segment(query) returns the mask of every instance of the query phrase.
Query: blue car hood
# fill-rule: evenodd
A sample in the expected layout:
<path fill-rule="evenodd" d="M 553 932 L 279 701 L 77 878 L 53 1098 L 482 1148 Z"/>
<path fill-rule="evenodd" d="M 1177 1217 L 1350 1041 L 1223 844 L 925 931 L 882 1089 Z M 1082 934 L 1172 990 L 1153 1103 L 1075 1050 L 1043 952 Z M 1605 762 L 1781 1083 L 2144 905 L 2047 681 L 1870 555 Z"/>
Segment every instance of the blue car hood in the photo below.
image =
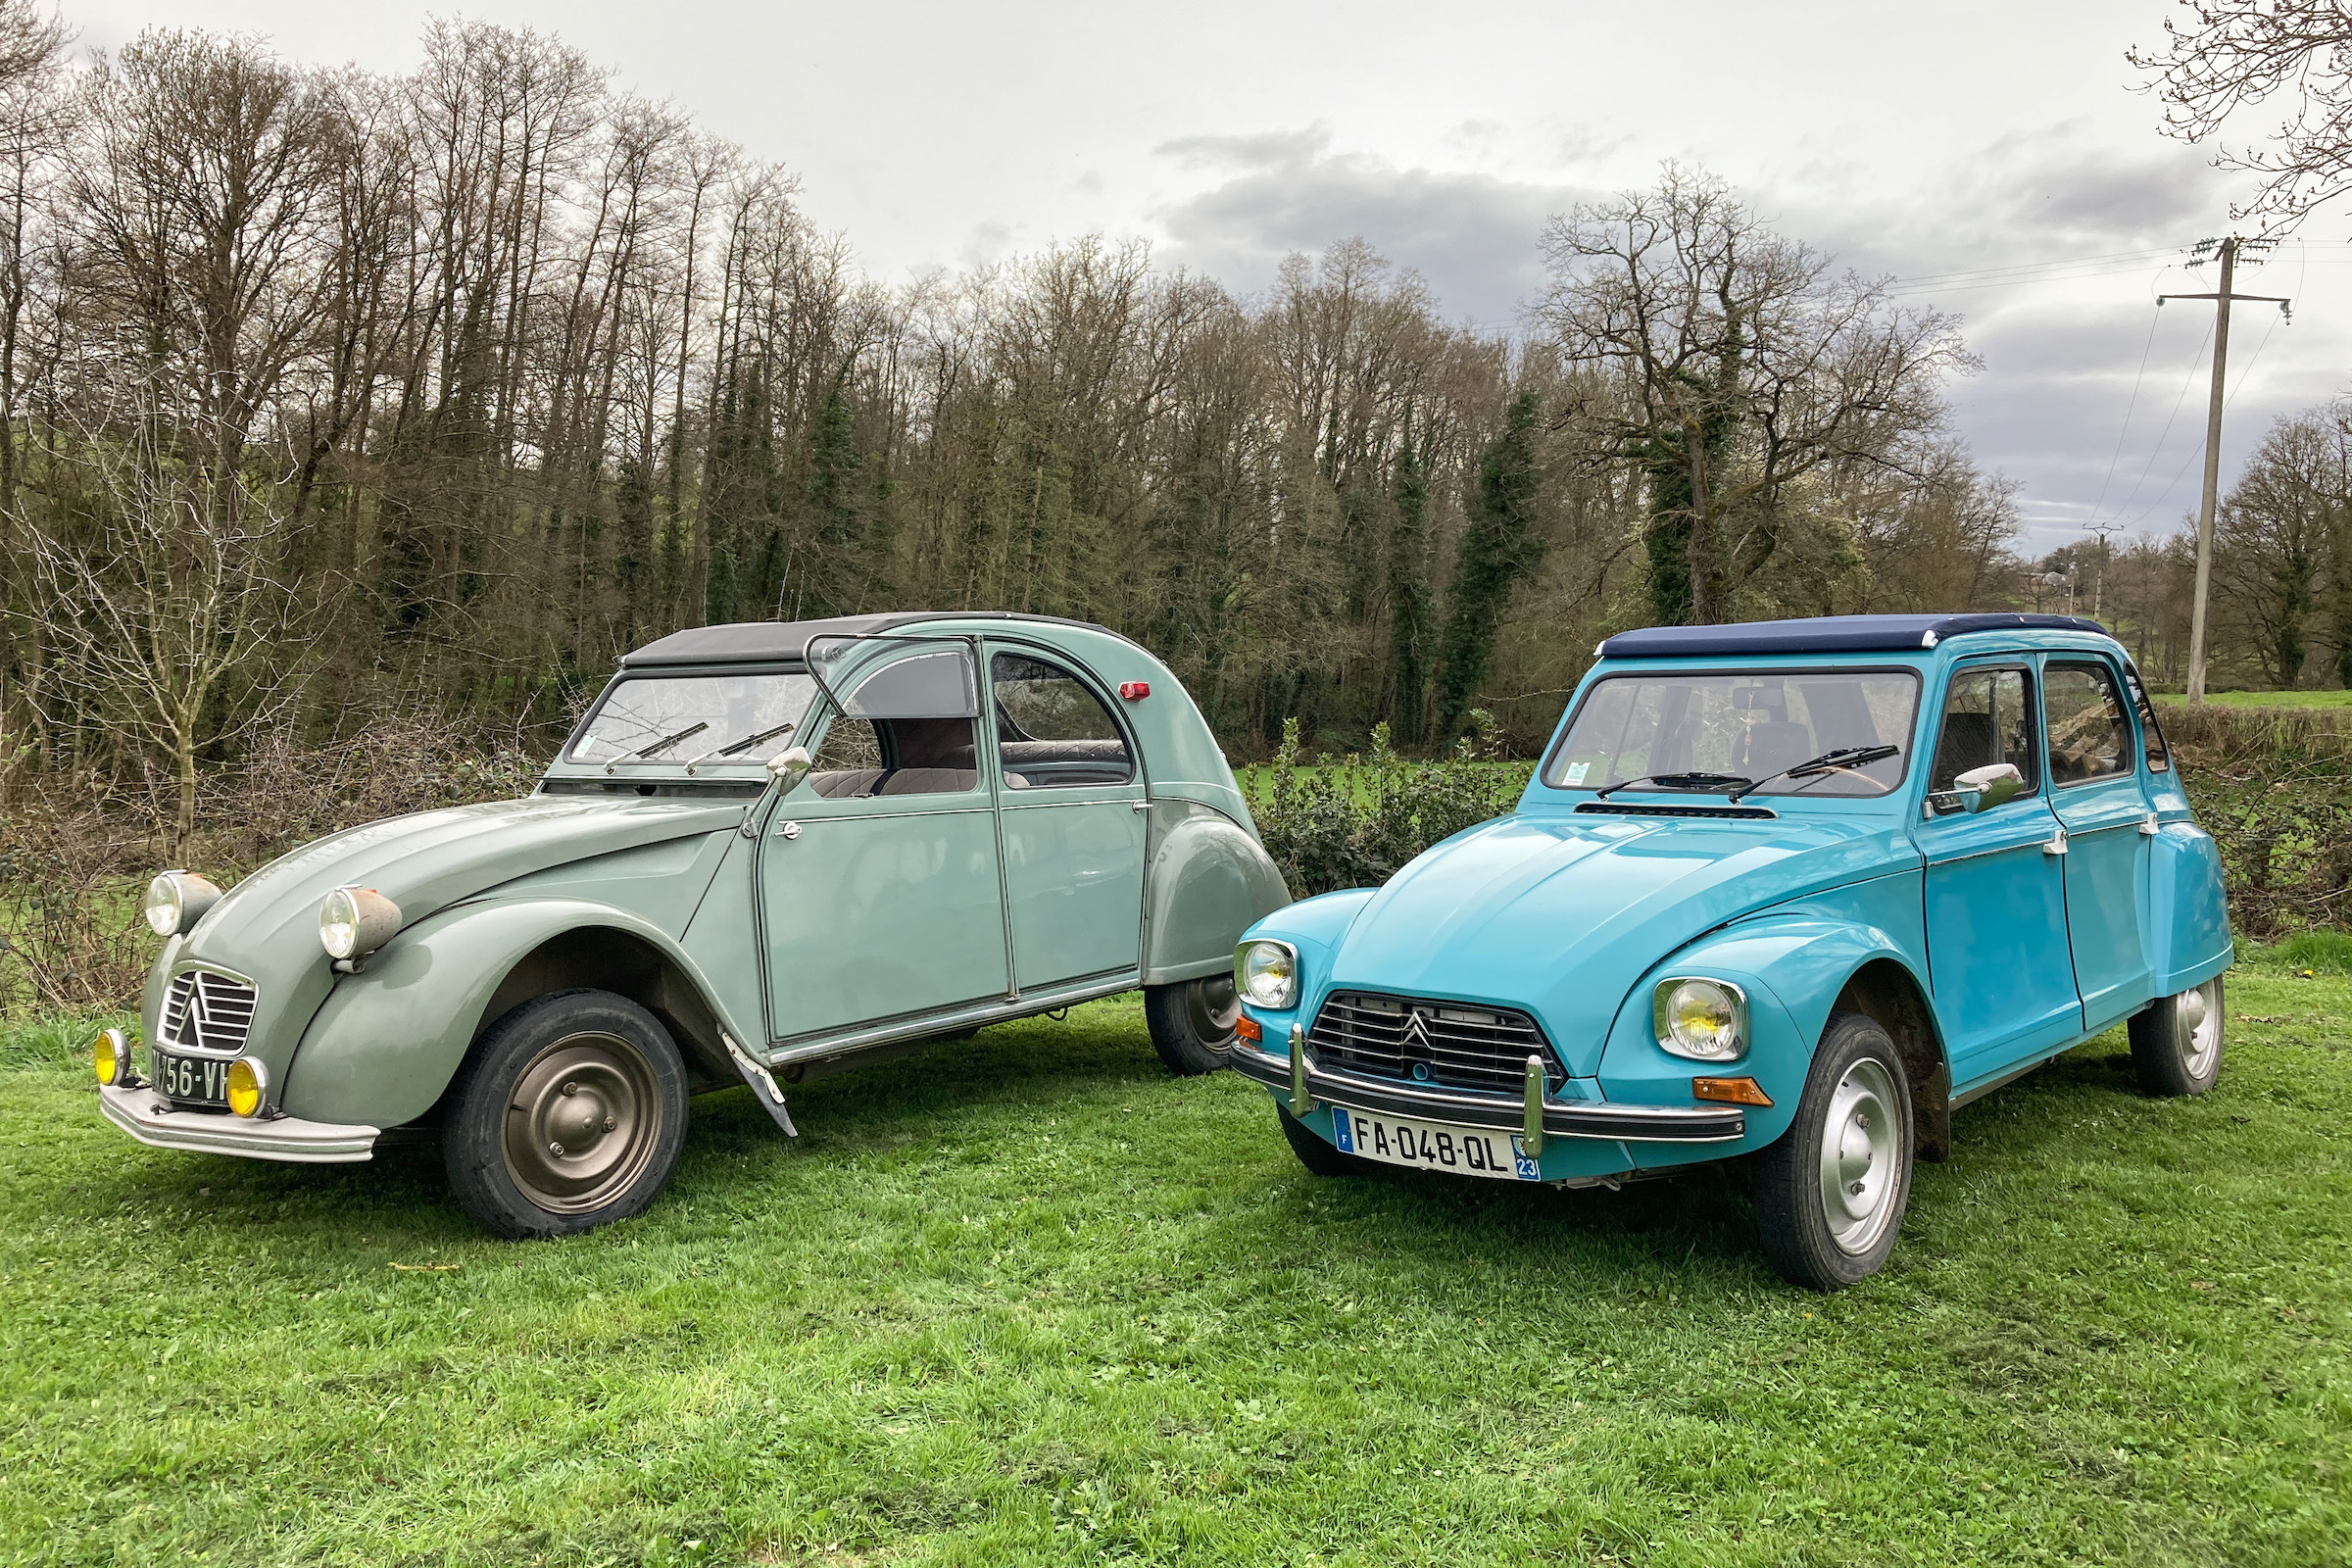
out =
<path fill-rule="evenodd" d="M 1531 1009 L 1576 1075 L 1596 1073 L 1609 1027 L 1631 985 L 1681 946 L 1741 914 L 1833 887 L 1918 865 L 1917 850 L 1888 821 L 1806 817 L 1770 820 L 1513 815 L 1480 825 L 1436 847 L 1406 866 L 1370 900 L 1337 946 L 1332 986 L 1515 1005 Z"/>

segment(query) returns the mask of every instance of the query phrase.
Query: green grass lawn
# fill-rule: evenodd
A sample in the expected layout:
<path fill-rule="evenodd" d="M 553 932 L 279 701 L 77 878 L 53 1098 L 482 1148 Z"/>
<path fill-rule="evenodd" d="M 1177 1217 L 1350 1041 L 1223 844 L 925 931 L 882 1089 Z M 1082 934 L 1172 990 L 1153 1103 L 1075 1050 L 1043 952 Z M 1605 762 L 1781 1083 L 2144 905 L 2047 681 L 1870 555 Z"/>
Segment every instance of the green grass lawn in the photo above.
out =
<path fill-rule="evenodd" d="M 2352 708 L 2352 690 L 2261 691 L 2207 692 L 2206 702 L 2218 707 L 2269 710 L 2328 710 Z M 2185 707 L 2186 697 L 2180 693 L 2151 693 L 2155 703 Z"/>
<path fill-rule="evenodd" d="M 1782 1287 L 1755 1252 L 1741 1184 L 1720 1171 L 1607 1194 L 1422 1179 L 1318 1182 L 1292 1162 L 1262 1092 L 1229 1074 L 1180 1083 L 1161 1074 L 1133 1001 L 1097 1004 L 798 1092 L 799 1142 L 783 1140 L 741 1090 L 698 1103 L 682 1168 L 653 1213 L 584 1239 L 508 1246 L 477 1235 L 448 1200 L 429 1152 L 313 1170 L 143 1150 L 102 1124 L 84 1073 L 26 1037 L 0 1077 L 0 1557 L 29 1563 L 1026 1563 L 1039 1562 L 1839 1564 L 2341 1562 L 2352 1556 L 2352 979 L 2294 976 L 2276 959 L 2231 977 L 2231 1055 L 2219 1090 L 2196 1102 L 2138 1098 L 2114 1034 L 1959 1115 L 1953 1161 L 1922 1168 L 1904 1240 L 1886 1275 L 1833 1298 Z"/>

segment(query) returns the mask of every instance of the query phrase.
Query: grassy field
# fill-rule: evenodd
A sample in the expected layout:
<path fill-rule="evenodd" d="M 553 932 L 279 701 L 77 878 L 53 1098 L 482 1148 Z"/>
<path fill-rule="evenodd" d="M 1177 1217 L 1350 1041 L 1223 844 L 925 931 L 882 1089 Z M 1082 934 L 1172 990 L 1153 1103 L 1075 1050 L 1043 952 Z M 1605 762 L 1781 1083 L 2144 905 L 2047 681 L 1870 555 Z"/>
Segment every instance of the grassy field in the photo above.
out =
<path fill-rule="evenodd" d="M 1609 1193 L 1558 1193 L 1420 1178 L 1324 1183 L 1291 1161 L 1261 1092 L 1229 1074 L 1180 1083 L 1162 1076 L 1132 1001 L 1092 1005 L 798 1093 L 799 1143 L 783 1140 L 741 1091 L 700 1102 L 675 1185 L 650 1215 L 586 1238 L 511 1247 L 482 1239 L 450 1203 L 427 1152 L 312 1171 L 144 1150 L 113 1133 L 54 1033 L 13 1039 L 0 1091 L 0 1558 L 26 1563 L 834 1564 L 1094 1562 L 1820 1564 L 2078 1563 L 2307 1565 L 2352 1558 L 2352 979 L 2291 972 L 2278 955 L 2231 977 L 2231 1056 L 2219 1091 L 2193 1102 L 2139 1099 L 2112 1035 L 1960 1115 L 1954 1160 L 1921 1170 L 1906 1236 L 1887 1274 L 1828 1299 L 1783 1288 L 1754 1251 L 1740 1184 L 1719 1171 Z"/>
<path fill-rule="evenodd" d="M 2214 706 L 2237 709 L 2306 710 L 2334 710 L 2352 709 L 2352 690 L 2262 691 L 2207 692 L 2206 702 Z M 2185 706 L 2186 700 L 2183 693 L 2155 692 L 2149 695 L 2159 704 Z"/>

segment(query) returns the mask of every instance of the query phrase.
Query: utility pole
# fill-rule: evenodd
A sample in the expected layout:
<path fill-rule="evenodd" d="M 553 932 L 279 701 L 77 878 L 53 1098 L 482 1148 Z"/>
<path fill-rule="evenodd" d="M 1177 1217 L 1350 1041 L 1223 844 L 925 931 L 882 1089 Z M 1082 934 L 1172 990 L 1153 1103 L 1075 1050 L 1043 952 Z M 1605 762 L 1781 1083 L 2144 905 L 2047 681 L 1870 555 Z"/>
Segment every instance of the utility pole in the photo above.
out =
<path fill-rule="evenodd" d="M 2103 586 L 2109 561 L 2109 539 L 2112 534 L 2121 530 L 2124 525 L 2120 519 L 2112 518 L 2105 521 L 2088 525 L 2086 529 L 2098 537 L 2099 545 L 2098 564 L 2093 583 L 2093 599 L 2091 618 L 2100 619 L 2102 615 Z"/>
<path fill-rule="evenodd" d="M 2217 308 L 2201 504 L 2198 530 L 2190 646 L 2186 697 L 2190 706 L 2201 706 L 2204 700 L 2207 610 L 2218 485 L 2227 354 L 2231 303 L 2236 300 L 2276 303 L 2287 312 L 2291 302 L 2281 297 L 2233 294 L 2232 289 L 2234 267 L 2244 241 L 2232 234 L 2217 242 L 2221 270 L 2218 292 L 2158 296 L 2158 306 L 2173 298 L 2215 300 Z M 2200 241 L 2191 254 L 2198 257 L 2215 241 Z M 2256 249 L 2268 249 L 2269 241 L 2251 241 Z"/>

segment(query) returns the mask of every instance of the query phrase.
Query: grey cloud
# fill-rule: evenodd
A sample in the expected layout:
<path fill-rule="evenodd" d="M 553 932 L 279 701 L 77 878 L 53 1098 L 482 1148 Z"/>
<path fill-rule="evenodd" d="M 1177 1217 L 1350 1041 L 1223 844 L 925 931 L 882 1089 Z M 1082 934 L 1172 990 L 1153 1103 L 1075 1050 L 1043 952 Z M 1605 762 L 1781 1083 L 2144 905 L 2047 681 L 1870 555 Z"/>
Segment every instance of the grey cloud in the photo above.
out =
<path fill-rule="evenodd" d="M 1359 234 L 1395 263 L 1417 270 L 1431 282 L 1448 314 L 1497 328 L 1515 327 L 1521 303 L 1542 289 L 1539 236 L 1547 217 L 1587 194 L 1574 189 L 1507 180 L 1493 175 L 1403 168 L 1373 156 L 1329 153 L 1327 135 L 1320 128 L 1248 136 L 1188 138 L 1160 150 L 1198 165 L 1215 160 L 1234 172 L 1220 183 L 1155 214 L 1168 235 L 1166 256 L 1250 290 L 1269 282 L 1283 254 L 1319 249 Z"/>

